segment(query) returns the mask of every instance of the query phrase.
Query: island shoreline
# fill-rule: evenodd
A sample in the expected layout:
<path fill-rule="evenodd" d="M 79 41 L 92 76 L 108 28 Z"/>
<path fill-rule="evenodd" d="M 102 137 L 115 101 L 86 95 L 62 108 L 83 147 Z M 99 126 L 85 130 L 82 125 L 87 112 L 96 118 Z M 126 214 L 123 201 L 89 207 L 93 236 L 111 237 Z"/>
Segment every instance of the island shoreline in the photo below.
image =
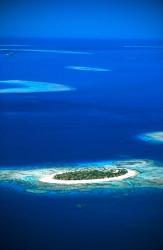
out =
<path fill-rule="evenodd" d="M 124 179 L 136 177 L 134 176 L 138 175 L 138 171 L 134 170 L 126 169 L 127 171 L 127 173 L 123 175 L 115 177 L 106 178 L 100 179 L 80 180 L 61 180 L 55 179 L 55 175 L 58 175 L 56 173 L 48 175 L 39 179 L 40 182 L 52 184 L 70 185 L 87 184 L 100 184 L 115 181 L 120 181 Z M 60 173 L 60 174 L 64 173 L 63 171 L 58 173 Z"/>

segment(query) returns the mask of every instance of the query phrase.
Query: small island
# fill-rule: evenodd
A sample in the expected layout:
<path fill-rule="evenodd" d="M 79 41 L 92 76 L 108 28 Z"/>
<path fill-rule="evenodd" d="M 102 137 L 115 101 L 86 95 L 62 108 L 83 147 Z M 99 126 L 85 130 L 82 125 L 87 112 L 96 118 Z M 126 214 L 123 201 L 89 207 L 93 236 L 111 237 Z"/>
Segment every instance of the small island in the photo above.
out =
<path fill-rule="evenodd" d="M 85 169 L 71 170 L 66 171 L 62 171 L 48 175 L 40 179 L 39 181 L 47 183 L 62 184 L 68 185 L 79 184 L 87 184 L 100 183 L 104 183 L 110 181 L 117 181 L 136 176 L 137 175 L 137 171 L 129 169 L 121 168 L 105 168 L 101 169 L 93 168 L 89 168 Z"/>
<path fill-rule="evenodd" d="M 89 169 L 73 171 L 66 172 L 64 173 L 56 174 L 54 177 L 54 179 L 61 180 L 90 180 L 99 179 L 115 177 L 123 175 L 127 173 L 127 171 L 128 170 L 120 168 L 122 169 L 113 169 L 105 170 Z"/>

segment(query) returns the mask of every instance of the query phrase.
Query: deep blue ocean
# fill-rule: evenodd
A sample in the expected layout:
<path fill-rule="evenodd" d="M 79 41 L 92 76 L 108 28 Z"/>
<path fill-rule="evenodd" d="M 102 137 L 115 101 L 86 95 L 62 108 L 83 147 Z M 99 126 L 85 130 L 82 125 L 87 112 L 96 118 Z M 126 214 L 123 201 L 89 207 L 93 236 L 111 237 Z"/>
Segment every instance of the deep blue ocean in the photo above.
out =
<path fill-rule="evenodd" d="M 159 144 L 149 144 L 137 139 L 137 135 L 151 131 L 163 131 L 163 43 L 159 41 L 84 41 L 76 40 L 74 41 L 14 41 L 14 43 L 30 45 L 32 49 L 49 49 L 88 52 L 83 54 L 67 53 L 15 52 L 7 55 L 1 50 L 0 57 L 0 80 L 22 80 L 50 82 L 64 84 L 75 88 L 75 91 L 44 93 L 24 93 L 0 94 L 0 167 L 25 167 L 58 163 L 67 164 L 85 162 L 124 159 L 149 159 L 163 162 L 163 146 Z M 163 189 L 141 188 L 126 190 L 116 190 L 109 193 L 101 192 L 96 192 L 56 194 L 34 194 L 4 186 L 0 189 L 0 219 L 1 227 L 0 242 L 2 250 L 60 250 L 64 249 L 77 250 L 97 249 L 102 250 L 163 250 Z M 71 70 L 65 67 L 72 65 L 111 69 L 111 71 L 104 72 Z"/>

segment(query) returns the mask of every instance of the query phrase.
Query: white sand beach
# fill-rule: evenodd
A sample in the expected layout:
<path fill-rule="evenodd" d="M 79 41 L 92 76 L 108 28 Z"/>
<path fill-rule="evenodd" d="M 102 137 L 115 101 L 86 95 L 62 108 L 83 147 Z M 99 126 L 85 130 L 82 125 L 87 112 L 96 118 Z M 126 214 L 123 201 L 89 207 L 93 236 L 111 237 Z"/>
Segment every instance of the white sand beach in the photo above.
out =
<path fill-rule="evenodd" d="M 132 178 L 138 174 L 139 173 L 135 170 L 133 170 L 127 169 L 127 173 L 123 175 L 117 177 L 105 178 L 101 179 L 83 180 L 61 180 L 55 179 L 55 174 L 46 175 L 46 176 L 39 179 L 40 182 L 55 184 L 71 185 L 86 184 L 103 183 L 113 181 L 120 181 L 127 178 Z M 59 172 L 56 174 L 60 174 L 64 172 Z"/>

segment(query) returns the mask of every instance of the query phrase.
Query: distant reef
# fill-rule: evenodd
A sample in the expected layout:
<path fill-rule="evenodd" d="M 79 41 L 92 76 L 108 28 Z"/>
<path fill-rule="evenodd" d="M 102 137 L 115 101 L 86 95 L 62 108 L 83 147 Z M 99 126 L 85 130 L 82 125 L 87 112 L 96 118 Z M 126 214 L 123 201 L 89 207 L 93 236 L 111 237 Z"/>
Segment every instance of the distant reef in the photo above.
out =
<path fill-rule="evenodd" d="M 102 72 L 106 72 L 111 71 L 111 69 L 105 68 L 94 67 L 86 66 L 68 66 L 65 68 L 73 70 L 86 71 Z"/>
<path fill-rule="evenodd" d="M 138 138 L 147 142 L 151 142 L 156 143 L 154 142 L 159 143 L 163 143 L 163 131 L 160 131 L 156 132 L 151 132 L 142 134 L 137 137 L 140 137 Z"/>
<path fill-rule="evenodd" d="M 0 80 L 0 93 L 23 93 L 48 92 L 56 92 L 71 91 L 75 89 L 66 85 L 56 83 L 46 82 L 35 81 L 17 80 Z"/>

